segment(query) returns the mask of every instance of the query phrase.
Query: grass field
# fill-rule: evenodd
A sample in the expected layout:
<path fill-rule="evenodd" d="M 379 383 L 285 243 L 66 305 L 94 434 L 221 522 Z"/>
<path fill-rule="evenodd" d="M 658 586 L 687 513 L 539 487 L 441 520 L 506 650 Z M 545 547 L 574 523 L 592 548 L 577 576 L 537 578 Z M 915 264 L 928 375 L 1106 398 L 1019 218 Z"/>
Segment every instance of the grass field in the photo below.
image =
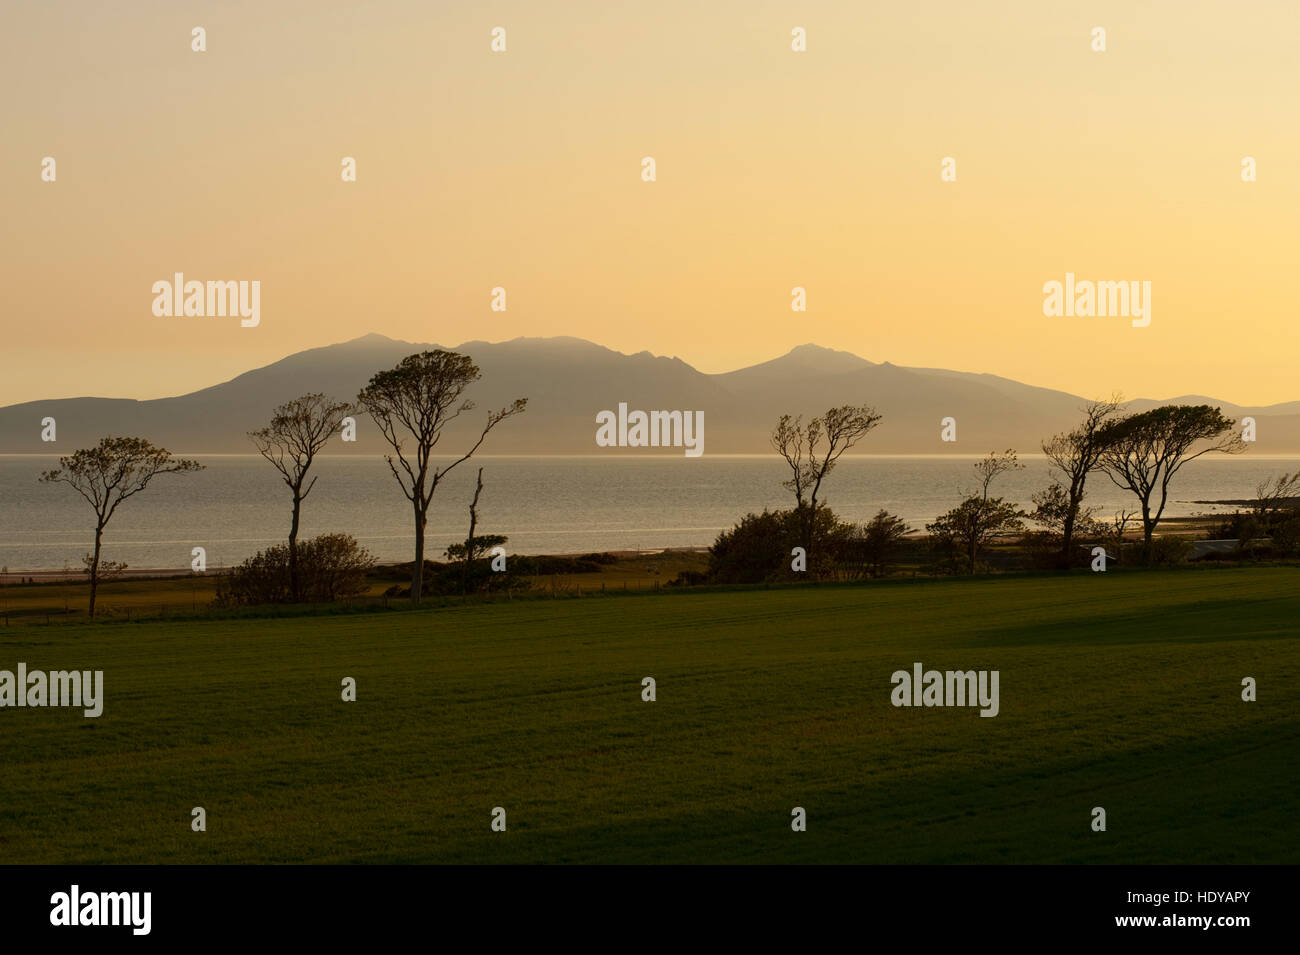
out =
<path fill-rule="evenodd" d="M 0 669 L 104 669 L 106 702 L 99 720 L 72 709 L 0 709 L 0 862 L 171 863 L 296 862 L 778 862 L 1295 863 L 1300 843 L 1300 568 L 1264 567 L 1100 575 L 1007 577 L 520 601 L 404 612 L 278 619 L 119 622 L 0 630 Z M 1002 713 L 990 720 L 971 708 L 893 708 L 889 675 L 918 661 L 937 669 L 999 669 Z M 1244 676 L 1258 679 L 1258 703 L 1240 700 Z M 357 679 L 358 702 L 341 702 L 340 680 Z M 807 809 L 808 831 L 790 831 L 793 806 Z M 190 831 L 194 806 L 206 807 L 208 832 Z M 657 679 L 658 701 L 641 702 L 643 676 Z M 508 810 L 507 832 L 489 830 L 495 806 Z M 1107 809 L 1107 832 L 1089 829 L 1094 806 Z"/>
<path fill-rule="evenodd" d="M 216 595 L 218 573 L 194 574 L 177 572 L 175 576 L 126 578 L 101 584 L 96 611 L 100 619 L 188 617 L 208 612 Z M 707 554 L 698 551 L 668 550 L 638 555 L 624 554 L 611 564 L 601 566 L 598 573 L 542 575 L 527 577 L 534 594 L 591 594 L 598 591 L 650 590 L 666 585 L 683 570 L 702 571 L 707 567 Z M 89 588 L 82 575 L 63 580 L 43 580 L 34 584 L 18 583 L 23 574 L 0 575 L 0 626 L 20 626 L 32 623 L 68 623 L 86 619 Z M 404 573 L 381 567 L 369 575 L 366 592 L 352 603 L 384 606 L 383 592 L 397 583 L 409 586 L 409 566 Z"/>

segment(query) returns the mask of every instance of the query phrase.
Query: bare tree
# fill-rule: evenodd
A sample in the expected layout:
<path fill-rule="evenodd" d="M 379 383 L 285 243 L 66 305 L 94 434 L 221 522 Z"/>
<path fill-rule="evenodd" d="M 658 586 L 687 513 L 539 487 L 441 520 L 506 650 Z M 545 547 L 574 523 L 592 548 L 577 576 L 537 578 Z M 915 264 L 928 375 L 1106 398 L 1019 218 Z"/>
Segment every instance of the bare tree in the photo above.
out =
<path fill-rule="evenodd" d="M 816 513 L 819 506 L 818 496 L 823 482 L 842 455 L 878 424 L 882 417 L 869 407 L 845 405 L 828 410 L 824 415 L 812 418 L 805 427 L 801 417 L 782 416 L 772 434 L 771 443 L 791 469 L 792 477 L 782 484 L 795 495 L 797 512 L 801 515 L 801 543 L 811 552 Z M 826 449 L 820 450 L 824 439 Z"/>
<path fill-rule="evenodd" d="M 1128 526 L 1137 514 L 1122 509 L 1114 515 L 1108 529 L 1108 538 L 1114 541 L 1115 554 L 1113 556 L 1117 558 L 1121 557 Z"/>
<path fill-rule="evenodd" d="M 469 530 L 466 542 L 466 548 L 463 578 L 463 593 L 467 595 L 469 586 L 469 573 L 477 550 L 475 534 L 478 516 L 477 508 L 481 492 L 483 488 L 482 477 L 483 467 L 479 467 L 477 475 L 475 492 L 469 508 L 470 518 Z"/>
<path fill-rule="evenodd" d="M 292 520 L 288 539 L 291 598 L 296 602 L 302 597 L 297 539 L 299 531 L 302 502 L 317 482 L 314 476 L 308 484 L 306 478 L 316 456 L 329 440 L 340 431 L 343 418 L 354 411 L 350 404 L 334 401 L 319 393 L 312 393 L 289 401 L 276 409 L 269 426 L 248 434 L 260 454 L 276 468 L 292 494 Z"/>
<path fill-rule="evenodd" d="M 1001 453 L 992 452 L 974 466 L 980 479 L 982 487 L 982 499 L 987 502 L 989 498 L 989 488 L 993 480 L 1002 474 L 1018 470 L 1023 470 L 1025 466 L 1019 463 L 1016 452 L 1012 449 L 1008 449 Z"/>
<path fill-rule="evenodd" d="M 1062 510 L 1062 556 L 1068 561 L 1070 557 L 1075 528 L 1079 518 L 1088 475 L 1099 469 L 1103 447 L 1099 435 L 1103 425 L 1121 412 L 1122 398 L 1118 393 L 1109 399 L 1092 401 L 1083 410 L 1085 419 L 1074 429 L 1065 433 L 1060 433 L 1042 443 L 1042 450 L 1052 466 L 1063 475 L 1064 506 Z"/>
<path fill-rule="evenodd" d="M 1300 506 L 1300 471 L 1289 474 L 1285 473 L 1273 479 L 1265 479 L 1256 485 L 1256 498 L 1250 503 L 1252 513 L 1260 522 L 1263 527 L 1267 528 L 1276 520 L 1293 515 Z"/>
<path fill-rule="evenodd" d="M 1132 491 L 1139 500 L 1143 527 L 1143 561 L 1150 563 L 1154 532 L 1166 507 L 1169 484 L 1176 473 L 1187 463 L 1208 453 L 1242 453 L 1247 447 L 1234 428 L 1235 421 L 1222 415 L 1221 410 L 1207 405 L 1167 405 L 1109 421 L 1101 427 L 1098 437 L 1103 446 L 1100 464 L 1115 485 Z M 1193 452 L 1197 442 L 1210 442 Z"/>
<path fill-rule="evenodd" d="M 96 521 L 93 553 L 87 555 L 85 561 L 90 584 L 89 617 L 94 620 L 98 585 L 101 579 L 100 568 L 104 529 L 121 503 L 144 490 L 156 475 L 203 470 L 196 461 L 175 458 L 166 449 L 155 447 L 146 439 L 129 437 L 104 437 L 95 448 L 77 450 L 72 456 L 61 457 L 59 467 L 42 473 L 39 480 L 45 483 L 66 483 L 75 489 L 93 508 Z M 110 562 L 107 568 L 114 575 L 124 566 Z"/>
<path fill-rule="evenodd" d="M 479 369 L 468 356 L 440 350 L 407 356 L 395 368 L 375 374 L 358 396 L 358 402 L 373 417 L 394 453 L 384 457 L 412 507 L 415 526 L 415 554 L 411 590 L 412 603 L 418 605 L 421 598 L 427 514 L 436 487 L 450 471 L 473 455 L 496 424 L 525 410 L 526 399 L 520 398 L 501 410 L 490 412 L 478 438 L 467 453 L 440 469 L 430 460 L 446 425 L 475 406 L 471 400 L 460 401 L 465 388 L 482 377 Z M 408 449 L 407 434 L 415 446 Z"/>

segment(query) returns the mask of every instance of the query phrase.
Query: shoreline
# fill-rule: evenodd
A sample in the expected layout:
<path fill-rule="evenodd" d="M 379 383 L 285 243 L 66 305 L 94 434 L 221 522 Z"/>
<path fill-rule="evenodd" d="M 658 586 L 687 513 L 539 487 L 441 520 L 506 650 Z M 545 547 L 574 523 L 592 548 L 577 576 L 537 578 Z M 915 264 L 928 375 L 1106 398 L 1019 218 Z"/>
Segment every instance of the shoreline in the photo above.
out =
<path fill-rule="evenodd" d="M 706 554 L 712 545 L 685 545 L 639 549 L 588 550 L 560 553 L 528 554 L 511 554 L 515 557 L 577 559 L 593 553 L 608 554 L 623 560 L 674 553 L 685 554 Z M 0 586 L 47 583 L 86 582 L 86 571 L 80 570 L 47 568 L 43 569 L 10 570 L 0 574 Z M 233 569 L 228 565 L 211 566 L 204 573 L 195 573 L 189 567 L 128 569 L 113 579 L 118 581 L 129 580 L 212 577 Z M 1221 515 L 1189 515 L 1163 518 L 1160 523 L 1168 535 L 1187 536 L 1208 530 Z M 402 566 L 411 561 L 377 561 L 374 566 L 375 571 Z M 1138 518 L 1136 530 L 1130 525 L 1125 539 L 1141 539 L 1141 522 Z M 907 537 L 913 541 L 926 539 L 923 531 L 913 531 Z M 1237 503 L 1225 501 L 1206 501 L 1215 504 Z M 429 561 L 444 564 L 449 561 Z"/>
<path fill-rule="evenodd" d="M 521 557 L 579 559 L 592 553 L 609 554 L 622 560 L 672 553 L 707 553 L 709 546 L 675 546 L 662 548 L 591 551 L 557 554 L 526 554 L 510 555 Z M 86 582 L 85 570 L 46 569 L 42 570 L 19 570 L 0 573 L 0 586 L 22 584 L 31 578 L 30 583 L 49 583 Z M 129 569 L 113 578 L 114 581 L 155 579 L 212 577 L 233 568 L 223 565 L 210 568 L 202 573 L 193 572 L 190 568 L 153 568 Z M 401 567 L 411 561 L 383 561 L 374 563 L 374 570 Z M 435 563 L 449 563 L 446 561 L 431 561 Z"/>

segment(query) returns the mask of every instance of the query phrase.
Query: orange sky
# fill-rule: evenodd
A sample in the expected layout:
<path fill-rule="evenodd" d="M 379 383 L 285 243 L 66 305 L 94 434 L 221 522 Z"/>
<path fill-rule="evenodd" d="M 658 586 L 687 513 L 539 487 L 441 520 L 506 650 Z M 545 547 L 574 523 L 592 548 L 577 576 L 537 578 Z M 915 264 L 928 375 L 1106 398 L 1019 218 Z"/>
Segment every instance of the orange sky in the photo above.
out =
<path fill-rule="evenodd" d="M 4 343 L 0 403 L 83 394 L 145 398 L 191 391 L 298 350 L 369 333 L 435 342 L 572 334 L 624 351 L 677 355 L 704 371 L 729 371 L 812 341 L 881 361 L 989 372 L 1087 395 L 1169 397 L 1193 391 L 1249 405 L 1300 399 L 1295 363 L 1297 212 L 1300 208 L 1299 4 L 1278 2 L 909 3 L 813 2 L 278 2 L 9 2 L 0 42 L 0 166 L 6 227 L 0 235 Z M 261 325 L 242 329 L 237 319 L 155 318 L 151 284 L 180 270 L 189 278 L 261 281 Z M 1042 285 L 1070 271 L 1081 279 L 1151 281 L 1153 320 L 1044 317 Z M 808 314 L 790 312 L 790 288 L 808 288 Z M 359 182 L 340 182 L 341 157 L 357 157 Z M 490 52 L 490 29 L 506 27 L 508 52 Z M 1241 182 L 1241 158 L 1257 158 L 1259 182 Z M 489 311 L 489 291 L 507 288 L 508 312 Z M 941 157 L 957 158 L 957 182 L 940 182 Z M 659 181 L 641 182 L 640 159 L 655 156 Z M 190 51 L 193 26 L 207 28 L 207 53 Z M 807 29 L 808 52 L 791 52 L 790 30 Z M 1107 28 L 1107 52 L 1091 52 L 1092 27 Z M 56 157 L 57 182 L 40 181 L 43 156 Z"/>

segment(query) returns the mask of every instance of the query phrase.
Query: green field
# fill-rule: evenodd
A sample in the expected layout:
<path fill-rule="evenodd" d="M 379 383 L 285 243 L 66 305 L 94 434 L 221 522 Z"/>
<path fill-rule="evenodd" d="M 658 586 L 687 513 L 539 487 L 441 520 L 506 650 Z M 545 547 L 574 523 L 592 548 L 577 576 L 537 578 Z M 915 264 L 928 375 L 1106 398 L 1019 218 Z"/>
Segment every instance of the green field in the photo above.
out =
<path fill-rule="evenodd" d="M 0 669 L 104 669 L 106 702 L 99 720 L 70 709 L 0 709 L 0 863 L 469 862 L 874 862 L 1295 863 L 1300 855 L 1300 568 L 1263 567 L 1119 574 L 877 582 L 870 584 L 532 600 L 338 616 L 29 626 L 0 631 Z M 1001 714 L 989 720 L 972 708 L 894 708 L 889 674 L 916 661 L 937 669 L 997 669 L 1001 675 Z M 807 809 L 808 832 L 790 831 L 793 806 Z M 1258 680 L 1258 703 L 1239 698 L 1244 676 Z M 208 832 L 190 831 L 194 806 L 208 810 Z M 357 679 L 359 701 L 341 702 L 340 681 Z M 658 680 L 658 701 L 641 702 L 643 676 Z M 1090 831 L 1093 806 L 1107 809 L 1107 832 Z M 495 805 L 509 813 L 506 833 L 489 830 Z"/>

